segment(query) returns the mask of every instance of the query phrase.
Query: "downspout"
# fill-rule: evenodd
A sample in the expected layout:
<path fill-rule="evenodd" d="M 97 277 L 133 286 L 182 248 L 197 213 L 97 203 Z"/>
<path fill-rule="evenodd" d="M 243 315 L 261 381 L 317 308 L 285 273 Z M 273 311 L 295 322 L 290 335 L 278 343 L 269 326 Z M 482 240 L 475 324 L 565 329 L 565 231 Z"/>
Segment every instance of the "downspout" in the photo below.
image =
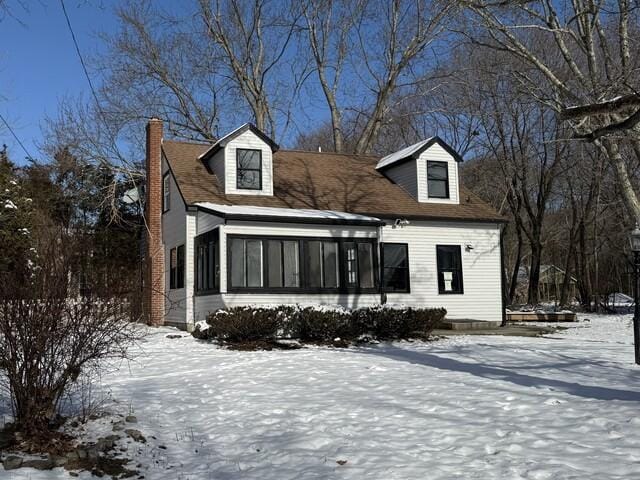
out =
<path fill-rule="evenodd" d="M 501 314 L 502 316 L 501 327 L 506 327 L 507 325 L 506 305 L 505 278 L 505 272 L 504 249 L 504 234 L 505 226 L 503 223 L 500 227 L 500 267 L 501 271 L 500 273 L 501 307 Z"/>
<path fill-rule="evenodd" d="M 385 305 L 387 301 L 387 297 L 384 291 L 383 286 L 383 276 L 384 272 L 383 259 L 383 231 L 384 223 L 378 226 L 378 247 L 379 259 L 378 260 L 379 274 L 380 304 L 381 305 Z"/>

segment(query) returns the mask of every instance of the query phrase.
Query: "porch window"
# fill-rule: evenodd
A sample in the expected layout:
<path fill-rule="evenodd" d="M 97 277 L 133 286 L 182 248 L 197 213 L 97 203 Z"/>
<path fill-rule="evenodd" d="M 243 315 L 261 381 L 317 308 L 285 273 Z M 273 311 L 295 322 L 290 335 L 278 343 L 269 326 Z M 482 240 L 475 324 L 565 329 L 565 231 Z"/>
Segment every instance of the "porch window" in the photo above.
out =
<path fill-rule="evenodd" d="M 409 278 L 409 269 L 408 248 L 408 244 L 392 243 L 383 243 L 382 248 L 383 276 L 382 288 L 386 292 L 408 293 L 410 291 Z"/>
<path fill-rule="evenodd" d="M 262 150 L 236 149 L 236 161 L 237 165 L 236 176 L 236 185 L 238 189 L 261 190 L 262 188 Z"/>
<path fill-rule="evenodd" d="M 218 229 L 214 230 L 198 236 L 195 239 L 195 289 L 197 294 L 204 294 L 213 293 L 219 291 L 219 259 L 218 236 Z"/>
<path fill-rule="evenodd" d="M 185 268 L 184 253 L 184 245 L 183 245 L 170 249 L 170 289 L 177 289 L 184 288 L 184 272 Z"/>
<path fill-rule="evenodd" d="M 351 240 L 296 237 L 249 237 L 230 235 L 228 242 L 228 277 L 230 290 L 241 291 L 250 291 L 257 290 L 279 292 L 283 291 L 312 293 L 329 292 L 360 292 L 375 293 L 377 286 L 375 240 L 371 239 L 349 239 Z"/>
<path fill-rule="evenodd" d="M 447 162 L 435 161 L 427 161 L 427 190 L 429 198 L 436 198 L 449 199 L 449 194 L 448 166 Z"/>
<path fill-rule="evenodd" d="M 458 245 L 436 245 L 437 258 L 438 280 L 438 289 L 440 294 L 463 294 L 463 277 L 461 255 L 461 247 Z"/>

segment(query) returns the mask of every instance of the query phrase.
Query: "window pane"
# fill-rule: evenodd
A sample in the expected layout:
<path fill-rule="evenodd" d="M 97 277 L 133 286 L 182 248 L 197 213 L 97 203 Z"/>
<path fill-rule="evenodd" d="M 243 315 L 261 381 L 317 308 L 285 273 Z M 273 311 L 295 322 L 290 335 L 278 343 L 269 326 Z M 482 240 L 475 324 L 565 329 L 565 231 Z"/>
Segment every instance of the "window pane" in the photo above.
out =
<path fill-rule="evenodd" d="M 398 244 L 383 244 L 383 255 L 384 263 L 382 284 L 384 291 L 395 292 L 407 292 L 409 289 L 409 272 L 408 253 L 406 245 Z"/>
<path fill-rule="evenodd" d="M 427 162 L 428 194 L 429 197 L 442 198 L 449 198 L 448 185 L 448 167 L 446 162 Z"/>
<path fill-rule="evenodd" d="M 176 288 L 176 276 L 177 260 L 177 256 L 176 249 L 174 248 L 170 250 L 170 289 L 172 289 Z"/>
<path fill-rule="evenodd" d="M 309 241 L 306 245 L 306 253 L 308 261 L 308 282 L 310 287 L 322 287 L 322 273 L 321 250 L 321 242 L 317 241 Z"/>
<path fill-rule="evenodd" d="M 238 170 L 238 188 L 256 189 L 260 189 L 260 172 L 251 170 Z"/>
<path fill-rule="evenodd" d="M 215 249 L 215 243 L 212 241 L 208 243 L 207 262 L 207 289 L 211 290 L 215 288 L 215 268 L 214 261 L 215 253 L 214 255 Z"/>
<path fill-rule="evenodd" d="M 231 239 L 231 257 L 230 261 L 231 271 L 231 287 L 242 287 L 246 286 L 245 275 L 244 239 Z"/>
<path fill-rule="evenodd" d="M 297 287 L 300 285 L 299 280 L 299 262 L 298 241 L 283 241 L 284 259 L 284 287 Z"/>
<path fill-rule="evenodd" d="M 267 242 L 268 280 L 268 287 L 283 287 L 282 257 L 282 242 L 277 240 L 271 240 Z"/>
<path fill-rule="evenodd" d="M 257 150 L 251 150 L 237 149 L 238 161 L 238 168 L 247 169 L 261 169 L 261 152 Z"/>
<path fill-rule="evenodd" d="M 348 286 L 357 286 L 358 275 L 357 268 L 357 251 L 355 243 L 345 243 L 344 246 L 345 263 L 346 271 L 346 281 Z"/>
<path fill-rule="evenodd" d="M 185 249 L 184 245 L 180 245 L 182 246 L 177 247 L 176 260 L 176 267 L 177 271 L 176 278 L 176 288 L 184 288 L 185 261 Z"/>
<path fill-rule="evenodd" d="M 324 288 L 335 288 L 339 286 L 338 250 L 338 244 L 335 242 L 323 242 L 323 252 Z"/>
<path fill-rule="evenodd" d="M 203 280 L 204 274 L 204 246 L 199 244 L 197 254 L 197 290 L 204 290 L 204 284 Z"/>
<path fill-rule="evenodd" d="M 408 264 L 406 252 L 406 248 L 404 245 L 392 244 L 384 244 L 383 247 L 384 267 L 399 267 L 406 268 Z"/>
<path fill-rule="evenodd" d="M 358 243 L 358 265 L 360 277 L 360 288 L 373 288 L 374 286 L 373 248 L 371 243 Z"/>
<path fill-rule="evenodd" d="M 246 267 L 247 287 L 262 287 L 262 240 L 246 240 Z"/>
<path fill-rule="evenodd" d="M 437 255 L 438 277 L 438 285 L 439 293 L 463 293 L 462 269 L 461 256 L 461 250 L 460 246 L 436 246 Z"/>

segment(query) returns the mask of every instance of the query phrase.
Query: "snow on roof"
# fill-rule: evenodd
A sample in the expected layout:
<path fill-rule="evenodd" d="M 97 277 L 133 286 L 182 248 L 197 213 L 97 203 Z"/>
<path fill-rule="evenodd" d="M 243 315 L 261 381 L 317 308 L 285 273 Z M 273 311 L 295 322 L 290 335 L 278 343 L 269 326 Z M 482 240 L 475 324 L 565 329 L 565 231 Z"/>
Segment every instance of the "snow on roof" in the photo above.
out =
<path fill-rule="evenodd" d="M 433 137 L 429 138 L 404 148 L 396 152 L 381 158 L 376 166 L 376 169 L 379 169 L 389 165 L 405 158 L 409 157 L 419 150 L 424 146 L 431 141 Z"/>
<path fill-rule="evenodd" d="M 208 210 L 228 216 L 248 216 L 275 217 L 305 219 L 309 223 L 314 223 L 309 220 L 328 221 L 337 221 L 346 223 L 355 222 L 361 222 L 378 224 L 383 222 L 379 218 L 351 213 L 328 210 L 304 209 L 262 207 L 242 205 L 230 205 L 216 204 L 208 202 L 197 202 L 195 205 L 204 209 Z"/>

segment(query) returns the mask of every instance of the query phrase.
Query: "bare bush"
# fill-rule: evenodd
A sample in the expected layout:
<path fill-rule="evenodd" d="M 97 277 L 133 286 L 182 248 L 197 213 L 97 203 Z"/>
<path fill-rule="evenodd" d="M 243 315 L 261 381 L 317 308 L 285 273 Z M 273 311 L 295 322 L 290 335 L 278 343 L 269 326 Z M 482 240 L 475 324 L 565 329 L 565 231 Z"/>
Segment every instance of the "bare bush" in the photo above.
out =
<path fill-rule="evenodd" d="M 48 242 L 38 246 L 35 262 L 29 259 L 15 259 L 16 268 L 0 273 L 0 367 L 2 374 L 0 386 L 10 398 L 15 420 L 14 428 L 22 433 L 26 449 L 37 450 L 56 435 L 52 430 L 66 394 L 73 388 L 86 372 L 98 372 L 107 360 L 127 358 L 128 350 L 142 334 L 137 325 L 129 321 L 127 303 L 105 291 L 99 298 L 77 296 L 71 278 L 77 245 L 72 236 L 59 233 L 47 236 Z"/>

